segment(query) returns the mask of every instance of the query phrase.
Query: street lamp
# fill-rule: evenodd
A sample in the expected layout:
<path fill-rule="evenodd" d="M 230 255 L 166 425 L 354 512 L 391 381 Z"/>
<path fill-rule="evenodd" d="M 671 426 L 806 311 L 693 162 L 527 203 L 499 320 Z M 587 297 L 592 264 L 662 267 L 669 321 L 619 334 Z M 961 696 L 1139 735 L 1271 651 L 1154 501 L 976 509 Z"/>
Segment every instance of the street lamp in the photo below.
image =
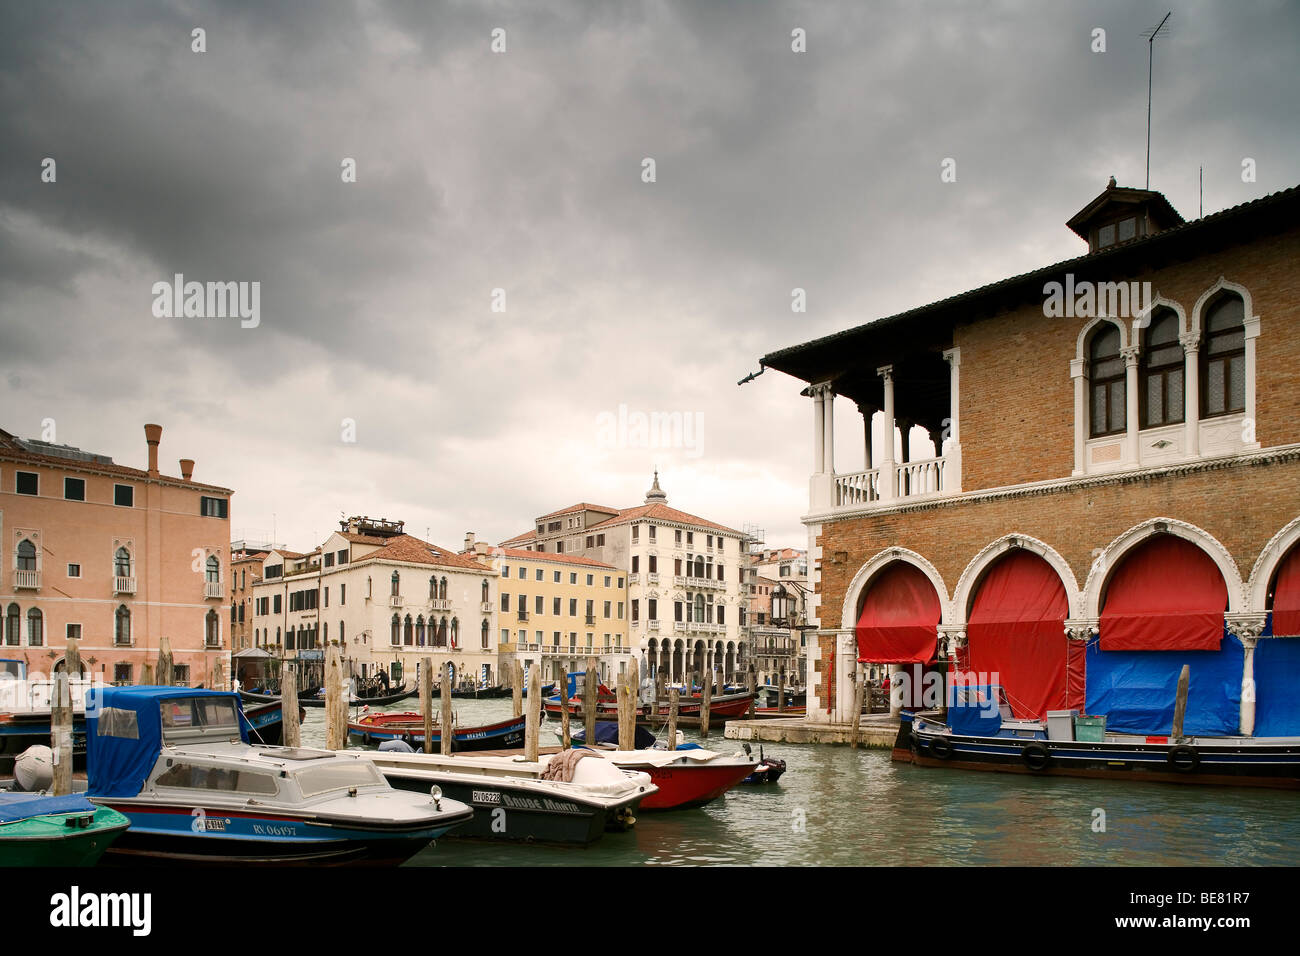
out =
<path fill-rule="evenodd" d="M 779 627 L 785 627 L 791 608 L 791 599 L 783 584 L 778 584 L 771 592 L 771 605 L 770 618 L 772 625 Z"/>

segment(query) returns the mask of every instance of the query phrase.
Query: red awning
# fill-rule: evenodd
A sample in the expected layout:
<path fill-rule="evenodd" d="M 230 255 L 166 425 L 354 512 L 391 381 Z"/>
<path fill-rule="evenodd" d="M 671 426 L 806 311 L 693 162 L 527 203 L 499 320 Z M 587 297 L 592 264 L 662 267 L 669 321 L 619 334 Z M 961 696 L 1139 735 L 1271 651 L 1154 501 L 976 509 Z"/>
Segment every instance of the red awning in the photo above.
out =
<path fill-rule="evenodd" d="M 1171 535 L 1160 535 L 1143 544 L 1125 557 L 1108 585 L 1099 625 L 1102 651 L 1139 650 L 1219 650 L 1224 632 L 1224 613 L 1227 607 L 1227 589 L 1221 573 L 1211 558 L 1195 544 Z"/>
<path fill-rule="evenodd" d="M 887 567 L 870 585 L 856 628 L 859 661 L 886 664 L 927 663 L 935 659 L 938 626 L 941 615 L 940 601 L 932 583 L 917 567 L 903 562 L 895 562 Z"/>
<path fill-rule="evenodd" d="M 1070 652 L 1063 628 L 1069 609 L 1065 588 L 1057 572 L 1044 559 L 1029 551 L 1017 549 L 996 563 L 981 582 L 968 620 L 968 671 L 984 676 L 980 679 L 1002 684 L 1015 717 L 1042 719 L 1048 710 L 1063 709 L 1067 704 L 1067 659 Z"/>
<path fill-rule="evenodd" d="M 1300 636 L 1300 546 L 1296 546 L 1283 560 L 1276 577 L 1272 609 L 1273 616 L 1272 633 L 1276 636 Z"/>

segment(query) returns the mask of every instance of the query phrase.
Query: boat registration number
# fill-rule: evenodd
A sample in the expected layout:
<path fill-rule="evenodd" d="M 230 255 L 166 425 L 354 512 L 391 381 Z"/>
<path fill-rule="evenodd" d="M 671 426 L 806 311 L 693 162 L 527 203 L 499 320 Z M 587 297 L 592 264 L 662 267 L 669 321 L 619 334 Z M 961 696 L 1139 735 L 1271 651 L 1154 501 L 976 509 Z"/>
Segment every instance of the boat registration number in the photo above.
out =
<path fill-rule="evenodd" d="M 501 802 L 501 793 L 493 791 L 472 791 L 472 802 L 476 804 L 482 804 L 499 805 Z"/>

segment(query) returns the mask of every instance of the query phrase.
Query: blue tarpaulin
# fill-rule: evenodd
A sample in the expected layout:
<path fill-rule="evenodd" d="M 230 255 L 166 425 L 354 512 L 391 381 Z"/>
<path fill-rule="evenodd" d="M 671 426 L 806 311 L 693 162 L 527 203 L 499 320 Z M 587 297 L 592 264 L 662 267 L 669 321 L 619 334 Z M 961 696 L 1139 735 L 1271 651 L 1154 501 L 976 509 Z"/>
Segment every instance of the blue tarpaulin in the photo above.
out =
<path fill-rule="evenodd" d="M 1184 663 L 1190 666 L 1190 684 L 1183 732 L 1188 735 L 1235 735 L 1239 732 L 1241 685 L 1245 652 L 1239 640 L 1227 633 L 1218 651 L 1102 651 L 1096 638 L 1087 645 L 1086 712 L 1107 717 L 1107 731 L 1164 736 L 1171 733 L 1179 674 Z M 1256 669 L 1257 679 L 1260 667 L 1257 650 Z"/>
<path fill-rule="evenodd" d="M 86 694 L 88 794 L 96 796 L 122 797 L 137 796 L 157 760 L 162 746 L 163 704 L 192 699 L 233 699 L 240 713 L 238 694 L 177 687 L 140 686 L 136 687 L 95 687 Z M 246 720 L 238 723 L 239 737 L 247 743 Z M 183 715 L 185 720 L 193 721 L 192 711 L 187 709 Z"/>
<path fill-rule="evenodd" d="M 1300 736 L 1300 638 L 1292 637 L 1275 638 L 1267 636 L 1258 640 L 1254 658 L 1254 676 L 1256 688 L 1256 716 L 1254 736 Z M 1271 634 L 1271 624 L 1265 635 Z"/>
<path fill-rule="evenodd" d="M 48 796 L 30 793 L 0 793 L 0 823 L 12 823 L 43 815 L 85 812 L 92 815 L 97 808 L 82 795 Z"/>

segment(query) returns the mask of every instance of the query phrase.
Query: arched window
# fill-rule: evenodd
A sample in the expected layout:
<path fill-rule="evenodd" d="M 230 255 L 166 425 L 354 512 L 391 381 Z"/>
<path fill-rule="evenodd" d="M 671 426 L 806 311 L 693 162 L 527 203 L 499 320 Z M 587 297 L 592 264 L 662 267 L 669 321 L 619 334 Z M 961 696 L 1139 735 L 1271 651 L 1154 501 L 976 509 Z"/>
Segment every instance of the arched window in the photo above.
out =
<path fill-rule="evenodd" d="M 391 576 L 391 595 L 396 596 L 400 595 L 400 575 L 395 569 Z"/>
<path fill-rule="evenodd" d="M 694 598 L 694 619 L 696 623 L 701 623 L 705 621 L 705 598 L 703 593 L 697 593 Z"/>
<path fill-rule="evenodd" d="M 1104 321 L 1093 335 L 1089 349 L 1090 405 L 1090 436 L 1098 437 L 1126 432 L 1126 378 L 1125 361 L 1120 352 L 1121 336 L 1119 327 Z"/>
<path fill-rule="evenodd" d="M 27 616 L 28 622 L 28 646 L 43 646 L 43 616 L 41 611 L 37 608 L 31 608 L 28 612 Z"/>
<path fill-rule="evenodd" d="M 1149 326 L 1143 333 L 1143 345 L 1140 372 L 1141 428 L 1151 428 L 1184 422 L 1184 383 L 1185 360 L 1183 348 L 1178 338 L 1178 315 L 1169 309 L 1158 309 L 1153 313 Z"/>
<path fill-rule="evenodd" d="M 28 539 L 24 539 L 17 545 L 17 570 L 22 571 L 36 571 L 36 550 L 34 544 Z"/>
<path fill-rule="evenodd" d="M 488 622 L 485 618 L 481 625 L 481 647 L 484 649 L 489 649 L 489 626 Z M 484 582 L 484 587 L 486 590 L 486 582 Z"/>
<path fill-rule="evenodd" d="M 412 618 L 408 615 L 404 619 L 403 638 L 403 643 L 407 646 L 412 646 L 414 642 Z"/>
<path fill-rule="evenodd" d="M 459 642 L 459 625 L 458 618 L 453 617 L 451 621 L 451 646 L 454 648 L 458 646 Z"/>
<path fill-rule="evenodd" d="M 129 577 L 131 574 L 131 558 L 130 553 L 126 547 L 120 547 L 115 551 L 114 562 L 114 574 L 118 577 Z"/>
<path fill-rule="evenodd" d="M 20 609 L 16 603 L 11 603 L 7 609 L 4 628 L 4 644 L 17 647 L 20 643 Z"/>
<path fill-rule="evenodd" d="M 130 645 L 132 641 L 131 626 L 131 611 L 124 605 L 120 605 L 115 613 L 114 643 L 120 645 Z"/>
<path fill-rule="evenodd" d="M 440 591 L 439 595 L 440 599 L 447 599 L 447 579 L 444 575 L 440 582 Z"/>
<path fill-rule="evenodd" d="M 391 620 L 391 631 L 390 640 L 392 646 L 400 646 L 400 630 L 401 624 L 398 615 L 394 614 Z"/>
<path fill-rule="evenodd" d="M 416 645 L 421 647 L 425 646 L 426 641 L 425 621 L 422 614 L 417 617 L 416 624 Z"/>
<path fill-rule="evenodd" d="M 209 583 L 219 583 L 220 579 L 220 563 L 218 559 L 215 555 L 211 555 L 207 558 L 206 565 L 206 581 Z"/>
<path fill-rule="evenodd" d="M 340 619 L 338 629 L 338 637 L 341 644 L 345 641 L 345 633 L 344 622 Z"/>
<path fill-rule="evenodd" d="M 445 647 L 447 643 L 447 620 L 444 616 L 440 622 L 438 630 L 437 646 L 441 647 Z"/>
<path fill-rule="evenodd" d="M 1243 412 L 1245 408 L 1245 347 L 1244 304 L 1240 296 L 1232 293 L 1224 293 L 1206 310 L 1204 324 L 1204 339 L 1200 354 L 1201 418 L 1207 418 Z"/>
<path fill-rule="evenodd" d="M 489 586 L 488 581 L 484 579 L 481 585 L 481 602 L 486 603 L 490 600 L 489 591 Z"/>
<path fill-rule="evenodd" d="M 429 580 L 429 599 L 437 599 L 438 594 L 437 581 L 435 576 L 431 576 Z"/>
<path fill-rule="evenodd" d="M 209 610 L 205 618 L 205 637 L 207 646 L 212 647 L 219 646 L 220 639 L 219 624 L 219 617 L 214 610 Z"/>

